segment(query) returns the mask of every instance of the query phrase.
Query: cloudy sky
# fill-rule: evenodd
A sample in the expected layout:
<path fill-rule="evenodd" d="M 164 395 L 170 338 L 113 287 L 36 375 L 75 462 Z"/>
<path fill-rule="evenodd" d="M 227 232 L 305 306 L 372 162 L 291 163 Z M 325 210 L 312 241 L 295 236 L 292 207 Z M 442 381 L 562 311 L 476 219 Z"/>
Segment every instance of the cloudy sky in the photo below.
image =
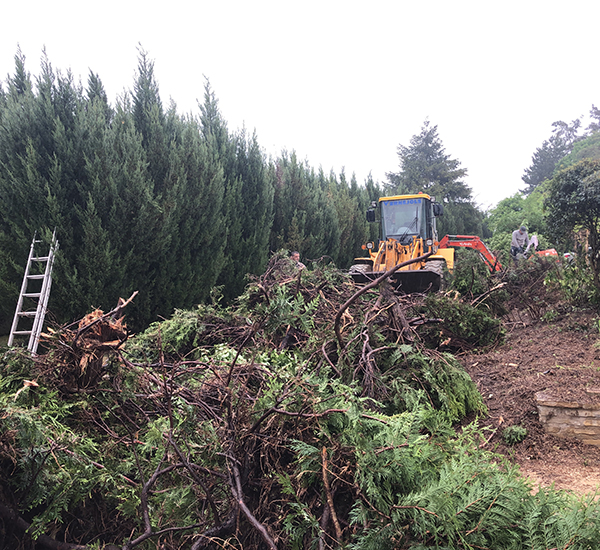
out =
<path fill-rule="evenodd" d="M 231 131 L 244 126 L 256 134 L 267 155 L 293 150 L 315 168 L 355 175 L 361 184 L 370 172 L 375 180 L 383 181 L 387 172 L 398 171 L 397 145 L 408 145 L 425 120 L 436 126 L 446 152 L 468 170 L 467 181 L 479 206 L 487 209 L 524 186 L 521 178 L 536 148 L 551 135 L 554 120 L 571 121 L 588 113 L 592 105 L 600 106 L 598 27 L 600 4 L 597 0 L 428 0 L 374 0 L 358 2 L 350 0 L 210 0 L 155 2 L 132 0 L 92 2 L 64 0 L 33 0 L 4 6 L 0 38 L 0 81 L 14 72 L 14 56 L 20 46 L 29 72 L 38 75 L 43 47 L 55 70 L 70 71 L 85 84 L 90 70 L 99 75 L 113 103 L 122 92 L 132 89 L 141 45 L 153 62 L 164 105 L 174 100 L 180 113 L 199 113 L 197 101 L 202 100 L 205 77 L 209 80 Z"/>

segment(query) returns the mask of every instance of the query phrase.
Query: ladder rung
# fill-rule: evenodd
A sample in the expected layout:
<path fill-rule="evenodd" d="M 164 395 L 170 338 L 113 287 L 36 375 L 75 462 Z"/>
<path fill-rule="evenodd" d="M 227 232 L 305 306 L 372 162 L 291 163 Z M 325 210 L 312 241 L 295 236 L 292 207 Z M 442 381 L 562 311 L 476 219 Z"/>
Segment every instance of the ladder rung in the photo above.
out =
<path fill-rule="evenodd" d="M 30 317 L 34 317 L 37 313 L 37 311 L 24 311 L 18 313 L 19 316 Z"/>
<path fill-rule="evenodd" d="M 41 293 L 25 293 L 21 296 L 25 297 L 32 298 L 39 298 L 41 295 Z"/>
<path fill-rule="evenodd" d="M 33 262 L 34 261 L 46 261 L 50 258 L 47 256 L 43 257 L 35 257 L 31 258 Z"/>
<path fill-rule="evenodd" d="M 32 331 L 15 331 L 14 330 L 13 335 L 31 335 Z"/>
<path fill-rule="evenodd" d="M 27 275 L 27 278 L 30 279 L 34 280 L 37 279 L 43 279 L 45 276 L 45 274 L 36 274 L 34 275 Z"/>

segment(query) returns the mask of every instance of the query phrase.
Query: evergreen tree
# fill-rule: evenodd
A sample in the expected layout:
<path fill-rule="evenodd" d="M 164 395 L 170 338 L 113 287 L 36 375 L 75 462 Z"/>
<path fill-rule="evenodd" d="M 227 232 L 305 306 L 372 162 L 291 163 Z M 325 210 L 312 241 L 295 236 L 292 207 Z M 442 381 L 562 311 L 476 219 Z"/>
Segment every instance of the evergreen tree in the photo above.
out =
<path fill-rule="evenodd" d="M 214 144 L 203 136 L 195 119 L 181 120 L 172 109 L 164 114 L 151 66 L 143 53 L 132 102 L 126 94 L 112 110 L 98 76 L 90 74 L 86 97 L 70 76 L 54 72 L 45 55 L 35 91 L 25 70 L 24 59 L 19 53 L 15 59 L 16 68 L 0 107 L 0 252 L 1 256 L 0 285 L 3 291 L 0 309 L 0 328 L 8 330 L 32 236 L 56 229 L 61 246 L 57 260 L 50 306 L 63 321 L 83 315 L 91 307 L 112 308 L 119 297 L 139 289 L 140 293 L 128 311 L 131 325 L 140 326 L 172 312 L 172 308 L 190 306 L 207 298 L 223 266 L 223 238 L 222 207 L 224 183 L 223 172 Z"/>
<path fill-rule="evenodd" d="M 274 171 L 275 184 L 274 201 L 274 220 L 270 243 L 271 250 L 275 251 L 284 248 L 292 249 L 304 253 L 309 245 L 308 237 L 305 230 L 306 226 L 306 214 L 309 207 L 309 187 L 305 167 L 299 163 L 295 151 L 290 154 L 284 151 L 275 162 Z"/>
<path fill-rule="evenodd" d="M 26 72 L 24 58 L 19 51 L 15 57 L 15 76 L 9 80 L 8 90 L 0 117 L 0 236 L 2 242 L 3 278 L 2 285 L 6 291 L 5 297 L 7 304 L 1 307 L 3 316 L 0 320 L 0 326 L 5 327 L 9 322 L 9 308 L 13 310 L 30 244 L 33 235 L 42 236 L 45 228 L 51 233 L 54 227 L 60 235 L 63 230 L 62 223 L 68 224 L 68 216 L 61 215 L 60 201 L 64 196 L 71 200 L 76 193 L 76 183 L 79 175 L 78 168 L 81 164 L 79 147 L 81 140 L 73 134 L 75 120 L 80 108 L 79 90 L 74 87 L 70 76 L 55 75 L 45 55 L 42 59 L 41 75 L 37 80 L 37 95 Z"/>
<path fill-rule="evenodd" d="M 143 147 L 147 154 L 149 166 L 148 171 L 155 187 L 154 193 L 158 194 L 162 192 L 164 181 L 168 167 L 168 137 L 165 127 L 165 116 L 159 93 L 159 87 L 154 76 L 154 63 L 148 59 L 148 55 L 144 50 L 140 49 L 137 78 L 134 85 L 133 96 L 133 116 L 136 130 L 141 134 Z"/>
<path fill-rule="evenodd" d="M 219 273 L 218 284 L 222 287 L 227 298 L 237 295 L 243 287 L 243 278 L 246 273 L 241 273 L 244 254 L 242 242 L 242 228 L 247 221 L 243 214 L 242 179 L 238 172 L 236 153 L 236 143 L 229 133 L 227 125 L 220 112 L 217 100 L 208 80 L 205 84 L 204 95 L 204 102 L 200 105 L 201 113 L 200 119 L 203 136 L 207 143 L 215 165 L 221 168 L 223 176 L 223 196 L 220 214 L 223 221 L 221 238 L 223 249 L 223 263 Z"/>
<path fill-rule="evenodd" d="M 437 126 L 430 126 L 429 121 L 425 121 L 419 134 L 411 138 L 410 146 L 399 145 L 398 154 L 400 161 L 400 171 L 396 173 L 388 173 L 388 191 L 392 194 L 413 194 L 421 192 L 429 194 L 445 205 L 444 217 L 439 220 L 438 229 L 440 236 L 447 233 L 456 234 L 481 234 L 483 215 L 473 204 L 471 189 L 463 181 L 467 174 L 467 170 L 460 167 L 460 162 L 446 154 L 437 132 Z"/>
<path fill-rule="evenodd" d="M 600 131 L 591 132 L 588 136 L 581 139 L 576 142 L 569 153 L 561 159 L 556 168 L 556 171 L 560 171 L 573 165 L 584 159 L 600 159 Z"/>
<path fill-rule="evenodd" d="M 274 187 L 268 168 L 267 162 L 259 146 L 256 134 L 249 138 L 243 130 L 235 137 L 236 149 L 236 172 L 241 182 L 241 201 L 239 213 L 239 217 L 242 221 L 239 252 L 236 263 L 236 273 L 237 285 L 233 290 L 237 296 L 242 290 L 243 277 L 248 273 L 259 274 L 264 268 L 268 258 L 268 246 L 273 217 L 273 205 Z"/>
<path fill-rule="evenodd" d="M 107 310 L 136 290 L 140 292 L 128 309 L 128 322 L 134 330 L 177 308 L 189 307 L 208 299 L 214 286 L 222 284 L 227 300 L 242 292 L 245 274 L 262 272 L 270 251 L 298 249 L 308 260 L 327 256 L 343 267 L 349 265 L 363 242 L 377 238 L 375 227 L 366 223 L 364 212 L 382 193 L 371 179 L 362 188 L 345 176 L 318 172 L 286 151 L 275 161 L 266 159 L 255 134 L 250 136 L 245 130 L 230 134 L 208 81 L 199 117 L 178 115 L 174 104 L 164 110 L 151 59 L 141 49 L 133 89 L 111 106 L 99 76 L 90 71 L 85 89 L 67 72 L 55 71 L 44 52 L 40 72 L 33 85 L 20 50 L 15 57 L 15 71 L 0 90 L 0 331 L 7 331 L 14 311 L 29 246 L 34 233 L 48 237 L 55 227 L 60 243 L 49 306 L 60 322 L 72 321 L 95 307 Z"/>
<path fill-rule="evenodd" d="M 550 139 L 543 142 L 542 146 L 537 149 L 532 157 L 532 163 L 530 167 L 526 169 L 522 179 L 528 186 L 520 192 L 525 194 L 529 194 L 539 185 L 544 181 L 551 178 L 555 171 L 557 165 L 560 161 L 567 153 L 567 145 L 560 136 L 554 134 Z"/>
<path fill-rule="evenodd" d="M 390 187 L 394 193 L 401 194 L 422 192 L 435 196 L 438 202 L 451 203 L 467 201 L 471 200 L 471 191 L 462 180 L 467 174 L 467 170 L 460 167 L 460 162 L 447 155 L 437 132 L 437 126 L 430 126 L 429 121 L 425 121 L 419 134 L 411 138 L 410 146 L 399 145 L 398 154 L 400 161 L 400 172 L 387 174 Z"/>
<path fill-rule="evenodd" d="M 285 248 L 289 250 L 298 250 L 304 256 L 311 259 L 317 259 L 325 255 L 335 258 L 339 252 L 340 227 L 336 209 L 334 195 L 337 191 L 337 183 L 324 175 L 321 169 L 318 174 L 305 162 L 300 164 L 294 151 L 290 154 L 284 151 L 275 163 L 274 223 L 271 238 L 271 251 Z"/>
<path fill-rule="evenodd" d="M 225 224 L 223 218 L 223 204 L 225 189 L 223 169 L 214 150 L 214 142 L 203 137 L 201 124 L 195 119 L 191 117 L 180 121 L 181 131 L 171 150 L 169 181 L 169 192 L 162 207 L 168 214 L 174 227 L 171 233 L 171 250 L 170 263 L 166 266 L 171 274 L 173 287 L 173 307 L 190 307 L 207 299 L 221 272 L 225 261 Z"/>
<path fill-rule="evenodd" d="M 532 164 L 526 169 L 522 179 L 528 186 L 520 192 L 525 194 L 529 194 L 539 185 L 543 182 L 552 178 L 556 171 L 561 160 L 572 150 L 575 143 L 581 138 L 578 133 L 580 128 L 581 123 L 581 119 L 576 119 L 569 124 L 562 121 L 557 121 L 552 124 L 553 128 L 553 134 L 549 139 L 544 141 L 541 147 L 537 148 L 532 157 Z"/>
<path fill-rule="evenodd" d="M 109 123 L 112 118 L 112 110 L 109 104 L 107 95 L 101 80 L 98 75 L 90 71 L 88 78 L 87 97 L 89 106 L 99 103 L 103 108 L 105 116 L 105 122 Z"/>
<path fill-rule="evenodd" d="M 600 132 L 600 109 L 593 105 L 592 104 L 589 114 L 591 121 L 587 128 L 588 132 L 593 133 Z"/>

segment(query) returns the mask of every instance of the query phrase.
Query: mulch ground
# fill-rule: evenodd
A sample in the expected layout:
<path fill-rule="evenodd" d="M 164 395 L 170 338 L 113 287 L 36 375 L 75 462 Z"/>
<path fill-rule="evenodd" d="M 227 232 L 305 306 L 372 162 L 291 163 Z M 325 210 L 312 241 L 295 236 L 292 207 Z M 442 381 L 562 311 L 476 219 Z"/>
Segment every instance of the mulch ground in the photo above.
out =
<path fill-rule="evenodd" d="M 600 385 L 600 337 L 597 312 L 572 312 L 562 314 L 551 322 L 531 321 L 526 314 L 513 314 L 506 321 L 508 336 L 503 345 L 485 354 L 463 355 L 461 360 L 483 396 L 488 409 L 488 416 L 479 421 L 495 432 L 486 445 L 505 455 L 520 466 L 522 474 L 530 478 L 535 485 L 549 486 L 553 484 L 558 488 L 584 493 L 596 490 L 600 485 L 600 448 L 547 434 L 539 420 L 535 397 L 536 392 L 543 392 L 561 400 L 600 403 L 600 394 L 594 392 Z M 517 424 L 527 429 L 528 434 L 524 441 L 514 446 L 505 445 L 502 438 L 503 428 Z"/>

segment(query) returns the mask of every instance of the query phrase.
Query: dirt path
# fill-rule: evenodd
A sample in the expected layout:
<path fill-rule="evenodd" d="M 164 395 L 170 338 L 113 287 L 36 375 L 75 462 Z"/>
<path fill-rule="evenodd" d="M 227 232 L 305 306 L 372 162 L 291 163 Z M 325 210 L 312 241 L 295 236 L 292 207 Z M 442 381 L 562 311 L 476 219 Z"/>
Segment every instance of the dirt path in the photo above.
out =
<path fill-rule="evenodd" d="M 522 474 L 531 479 L 534 485 L 550 486 L 582 493 L 592 492 L 600 488 L 600 448 L 583 444 L 575 440 L 565 440 L 545 433 L 539 421 L 534 396 L 536 392 L 543 391 L 566 398 L 577 399 L 590 399 L 584 388 L 591 386 L 600 386 L 600 338 L 597 314 L 589 312 L 571 312 L 550 323 L 530 323 L 526 317 L 507 324 L 509 334 L 505 344 L 490 353 L 465 355 L 461 359 L 483 396 L 489 411 L 488 417 L 480 421 L 496 431 L 488 444 L 489 448 L 495 449 L 518 463 Z M 514 446 L 505 446 L 501 436 L 503 429 L 511 425 L 522 425 L 529 433 L 523 442 Z"/>

